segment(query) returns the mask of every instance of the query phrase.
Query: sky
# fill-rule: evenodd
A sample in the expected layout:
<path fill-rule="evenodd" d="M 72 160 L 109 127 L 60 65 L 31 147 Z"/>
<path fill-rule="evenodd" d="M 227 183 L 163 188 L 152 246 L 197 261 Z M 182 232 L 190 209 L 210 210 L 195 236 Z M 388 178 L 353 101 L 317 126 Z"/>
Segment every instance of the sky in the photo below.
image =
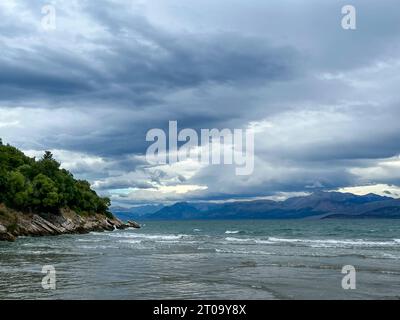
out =
<path fill-rule="evenodd" d="M 315 0 L 218 0 L 89 1 L 85 0 L 1 0 L 0 8 L 0 138 L 30 155 L 40 157 L 44 150 L 51 150 L 57 159 L 78 178 L 87 179 L 100 194 L 110 196 L 114 205 L 131 206 L 150 203 L 169 203 L 177 201 L 231 201 L 237 199 L 279 198 L 310 193 L 316 190 L 351 192 L 358 194 L 374 193 L 400 197 L 400 12 L 397 0 L 374 1 L 370 0 L 325 1 Z M 152 128 L 166 128 L 169 121 L 177 121 L 179 129 L 255 129 L 255 166 L 252 175 L 237 176 L 233 165 L 208 165 L 189 160 L 167 165 L 148 164 L 144 156 L 150 144 L 145 135 Z M 356 8 L 356 30 L 342 29 L 342 7 L 349 4 Z M 43 19 L 47 13 L 41 9 L 50 4 L 55 10 L 55 28 L 44 28 Z"/>

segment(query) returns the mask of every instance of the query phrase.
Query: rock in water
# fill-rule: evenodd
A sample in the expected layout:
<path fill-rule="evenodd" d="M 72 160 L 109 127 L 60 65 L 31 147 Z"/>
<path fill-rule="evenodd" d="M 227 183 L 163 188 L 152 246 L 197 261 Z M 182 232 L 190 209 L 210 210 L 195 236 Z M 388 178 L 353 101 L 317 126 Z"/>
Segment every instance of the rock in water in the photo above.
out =
<path fill-rule="evenodd" d="M 140 228 L 142 227 L 136 222 L 134 221 L 128 221 L 127 223 L 129 226 L 130 227 L 139 229 Z"/>
<path fill-rule="evenodd" d="M 0 224 L 0 241 L 13 241 L 15 240 L 15 236 L 14 236 L 8 232 L 7 228 Z"/>

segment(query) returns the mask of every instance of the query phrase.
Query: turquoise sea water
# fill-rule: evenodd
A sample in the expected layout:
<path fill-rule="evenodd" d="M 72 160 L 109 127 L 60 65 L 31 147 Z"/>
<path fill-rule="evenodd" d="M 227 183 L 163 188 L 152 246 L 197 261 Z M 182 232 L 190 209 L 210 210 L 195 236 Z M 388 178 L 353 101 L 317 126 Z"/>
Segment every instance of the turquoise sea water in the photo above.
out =
<path fill-rule="evenodd" d="M 228 299 L 400 299 L 400 220 L 362 220 L 278 221 L 258 220 L 254 221 L 200 221 L 144 222 L 143 229 L 38 238 L 20 238 L 14 243 L 0 242 L 0 299 Z M 341 284 L 343 276 L 341 270 L 344 265 L 353 265 L 356 270 L 356 290 L 343 290 Z M 56 272 L 56 290 L 43 290 L 41 283 L 44 276 L 41 272 L 43 265 L 54 265 Z"/>

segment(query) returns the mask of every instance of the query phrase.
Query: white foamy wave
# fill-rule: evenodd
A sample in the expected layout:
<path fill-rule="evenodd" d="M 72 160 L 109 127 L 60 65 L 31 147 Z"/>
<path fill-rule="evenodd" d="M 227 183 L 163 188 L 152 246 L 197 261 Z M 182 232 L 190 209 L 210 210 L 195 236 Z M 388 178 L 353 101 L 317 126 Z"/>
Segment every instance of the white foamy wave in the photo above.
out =
<path fill-rule="evenodd" d="M 400 258 L 400 256 L 397 256 L 393 254 L 388 253 L 384 253 L 383 252 L 382 257 L 378 257 L 376 258 L 381 258 L 390 259 L 399 260 Z"/>
<path fill-rule="evenodd" d="M 226 229 L 225 234 L 238 234 L 240 231 L 239 230 L 235 230 L 231 231 L 232 230 L 227 230 Z"/>
<path fill-rule="evenodd" d="M 37 255 L 46 254 L 49 252 L 43 251 L 37 251 L 33 250 L 31 251 L 27 250 L 29 251 L 25 251 L 22 253 L 26 254 Z"/>
<path fill-rule="evenodd" d="M 155 242 L 163 244 L 164 243 L 169 245 L 173 244 L 177 244 L 182 243 L 181 241 L 177 240 L 159 240 Z M 184 244 L 187 244 L 185 241 Z"/>
<path fill-rule="evenodd" d="M 254 242 L 255 240 L 256 239 L 244 238 L 240 238 L 230 237 L 226 237 L 225 239 L 226 241 L 237 242 Z"/>
<path fill-rule="evenodd" d="M 86 249 L 94 250 L 103 249 L 118 249 L 118 246 L 108 245 L 95 245 L 91 246 L 87 245 L 83 245 L 79 246 L 79 248 Z"/>
<path fill-rule="evenodd" d="M 100 242 L 103 240 L 99 239 L 78 239 L 75 241 L 80 242 Z"/>
<path fill-rule="evenodd" d="M 230 237 L 226 237 L 225 240 L 231 242 L 243 243 L 260 244 L 272 244 L 275 243 L 268 240 L 255 238 L 240 238 Z"/>
<path fill-rule="evenodd" d="M 120 240 L 117 242 L 121 243 L 136 244 L 138 244 L 142 242 L 141 240 L 135 240 L 129 239 L 127 240 Z"/>
<path fill-rule="evenodd" d="M 94 231 L 89 233 L 91 235 L 104 235 L 107 233 L 105 231 L 101 232 L 98 232 Z"/>
<path fill-rule="evenodd" d="M 267 240 L 265 240 L 255 239 L 255 243 L 260 244 L 273 244 L 274 242 Z"/>
<path fill-rule="evenodd" d="M 191 237 L 190 236 L 185 234 L 171 235 L 162 235 L 156 234 L 152 235 L 148 234 L 132 233 L 117 233 L 113 234 L 109 234 L 107 235 L 111 237 L 122 238 L 132 239 L 149 240 L 155 241 L 160 240 L 164 241 L 173 240 L 181 240 L 187 238 Z"/>
<path fill-rule="evenodd" d="M 215 252 L 220 253 L 226 253 L 239 254 L 243 254 L 248 255 L 246 254 L 264 255 L 272 255 L 274 254 L 269 252 L 263 251 L 253 251 L 239 250 L 221 249 L 217 249 L 219 248 L 215 249 Z"/>
<path fill-rule="evenodd" d="M 308 239 L 286 238 L 268 237 L 268 239 L 256 238 L 246 238 L 226 237 L 225 240 L 231 242 L 244 243 L 267 244 L 273 244 L 277 245 L 282 244 L 287 244 L 308 246 L 316 248 L 324 248 L 347 247 L 387 247 L 400 246 L 400 239 L 395 239 L 391 241 L 376 241 L 360 239 L 345 239 L 341 240 L 337 239 Z"/>
<path fill-rule="evenodd" d="M 400 242 L 392 241 L 370 241 L 362 239 L 346 239 L 342 240 L 332 239 L 294 239 L 269 237 L 268 240 L 274 243 L 285 243 L 304 244 L 309 245 L 313 247 L 330 247 L 353 246 L 365 246 L 369 247 L 382 246 L 395 246 L 400 244 Z"/>

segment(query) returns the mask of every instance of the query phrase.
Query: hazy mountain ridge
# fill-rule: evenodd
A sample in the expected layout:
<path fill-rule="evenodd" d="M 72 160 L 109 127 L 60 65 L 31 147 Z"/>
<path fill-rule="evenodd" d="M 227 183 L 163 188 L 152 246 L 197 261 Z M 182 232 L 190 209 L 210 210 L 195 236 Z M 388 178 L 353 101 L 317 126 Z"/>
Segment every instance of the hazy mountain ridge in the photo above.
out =
<path fill-rule="evenodd" d="M 160 204 L 155 204 L 153 205 L 147 205 L 139 206 L 128 208 L 117 206 L 111 207 L 110 211 L 112 211 L 114 215 L 118 216 L 120 220 L 129 220 L 134 218 L 139 219 L 143 217 L 156 212 L 164 208 L 164 206 Z"/>
<path fill-rule="evenodd" d="M 126 213 L 130 219 L 153 220 L 178 220 L 201 219 L 295 219 L 312 218 L 316 219 L 327 218 L 400 218 L 400 199 L 395 199 L 374 194 L 370 194 L 361 196 L 348 193 L 330 192 L 317 192 L 310 195 L 291 198 L 281 202 L 268 200 L 242 201 L 218 204 L 179 202 L 173 205 L 164 207 L 157 211 L 138 214 L 134 212 Z M 119 218 L 120 216 L 117 211 L 113 211 Z"/>

